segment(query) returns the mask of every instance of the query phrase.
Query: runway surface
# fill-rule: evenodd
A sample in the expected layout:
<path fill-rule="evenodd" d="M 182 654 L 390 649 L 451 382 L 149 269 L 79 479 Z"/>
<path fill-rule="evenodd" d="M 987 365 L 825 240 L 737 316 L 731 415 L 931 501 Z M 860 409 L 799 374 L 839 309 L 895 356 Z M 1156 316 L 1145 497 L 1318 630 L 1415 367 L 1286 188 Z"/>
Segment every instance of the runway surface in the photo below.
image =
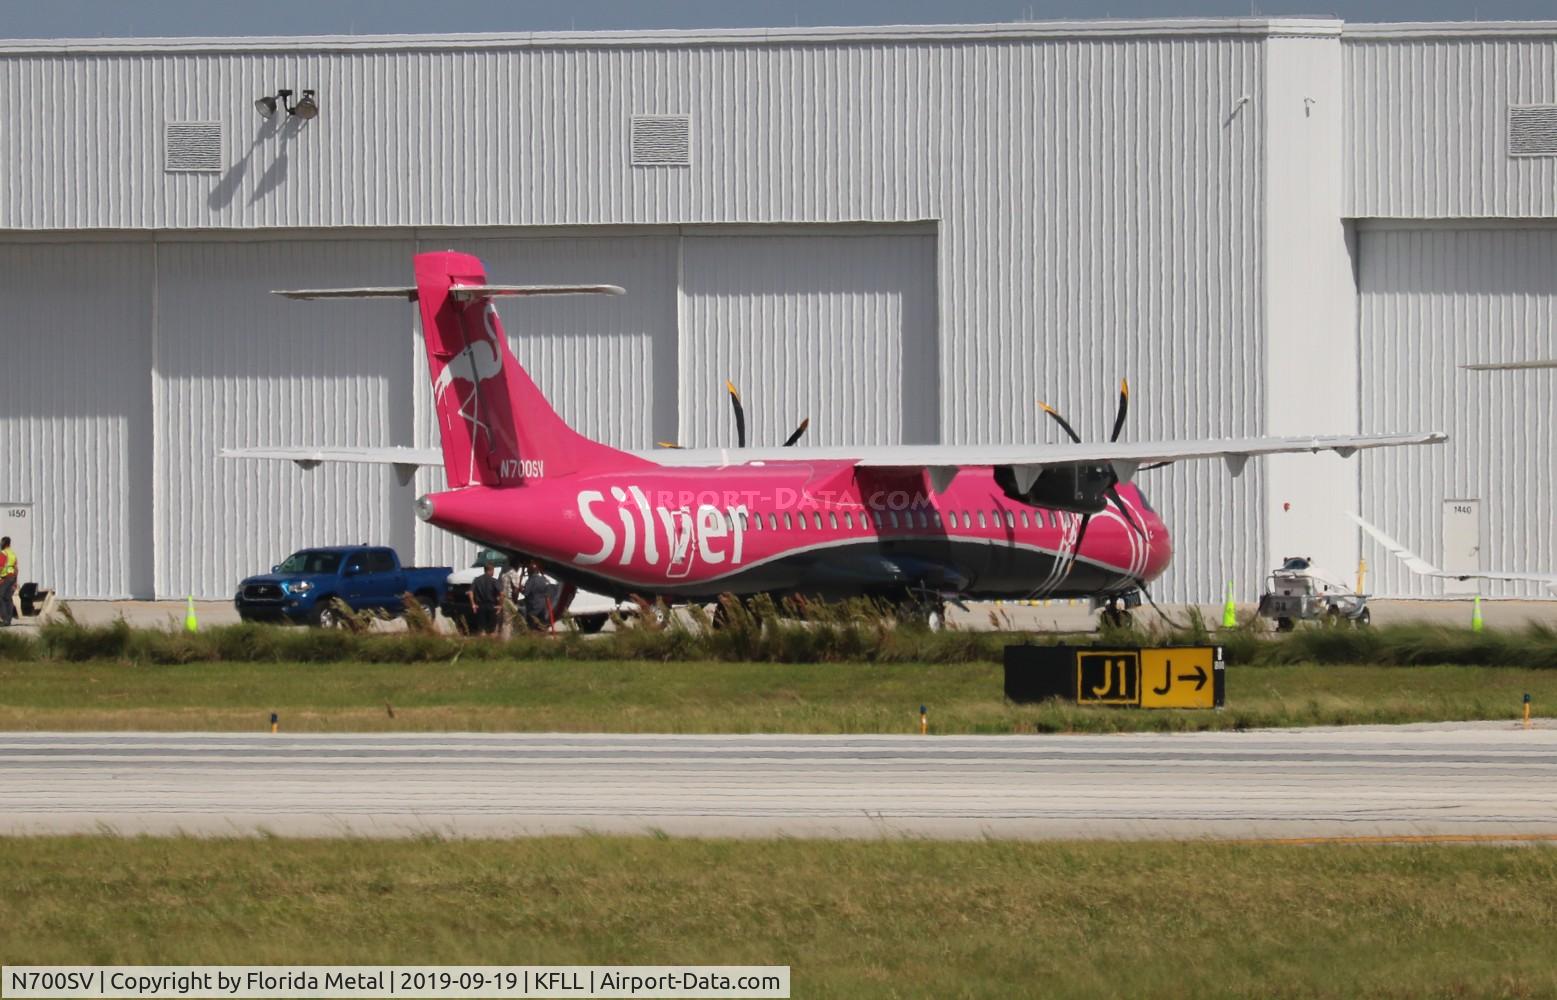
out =
<path fill-rule="evenodd" d="M 1124 838 L 1248 838 L 1400 836 L 1557 837 L 1557 729 L 1474 724 L 1157 735 L 953 737 L 667 736 L 534 734 L 328 735 L 0 733 L 0 834 L 80 832 L 404 836 L 516 836 L 591 831 L 713 836 Z"/>

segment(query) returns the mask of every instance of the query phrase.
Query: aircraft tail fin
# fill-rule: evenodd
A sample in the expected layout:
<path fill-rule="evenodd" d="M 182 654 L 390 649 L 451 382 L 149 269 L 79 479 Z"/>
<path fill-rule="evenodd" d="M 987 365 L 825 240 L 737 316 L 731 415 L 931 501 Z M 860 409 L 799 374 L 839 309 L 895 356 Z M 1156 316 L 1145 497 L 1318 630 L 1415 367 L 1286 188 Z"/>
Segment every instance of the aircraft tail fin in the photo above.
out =
<path fill-rule="evenodd" d="M 621 293 L 614 286 L 488 286 L 483 266 L 475 256 L 454 252 L 419 254 L 415 259 L 416 297 L 419 304 L 448 483 L 453 489 L 469 485 L 507 486 L 613 465 L 628 466 L 651 463 L 580 435 L 559 416 L 511 352 L 492 299 L 497 296 L 574 293 Z"/>

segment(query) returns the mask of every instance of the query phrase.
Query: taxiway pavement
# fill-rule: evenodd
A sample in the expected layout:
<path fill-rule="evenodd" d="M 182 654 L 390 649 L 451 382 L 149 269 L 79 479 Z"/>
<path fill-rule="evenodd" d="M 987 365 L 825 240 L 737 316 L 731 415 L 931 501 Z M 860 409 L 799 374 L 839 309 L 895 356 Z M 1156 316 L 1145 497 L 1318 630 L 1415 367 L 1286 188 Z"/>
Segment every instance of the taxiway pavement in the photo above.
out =
<path fill-rule="evenodd" d="M 1494 723 L 1182 734 L 988 737 L 575 735 L 567 734 L 326 735 L 99 733 L 0 733 L 0 834 L 116 831 L 125 834 L 376 836 L 517 836 L 595 832 L 710 836 L 1120 838 L 1442 837 L 1557 837 L 1557 727 L 1530 730 Z"/>

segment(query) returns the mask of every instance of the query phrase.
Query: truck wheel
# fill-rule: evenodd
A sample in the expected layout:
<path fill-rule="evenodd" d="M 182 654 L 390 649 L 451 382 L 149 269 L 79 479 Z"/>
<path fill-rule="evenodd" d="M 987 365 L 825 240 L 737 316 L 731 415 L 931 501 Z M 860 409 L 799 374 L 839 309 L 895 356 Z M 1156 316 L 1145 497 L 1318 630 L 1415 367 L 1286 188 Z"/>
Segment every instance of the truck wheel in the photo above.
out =
<path fill-rule="evenodd" d="M 609 617 L 604 614 L 588 614 L 573 617 L 580 633 L 591 634 L 600 633 Z"/>
<path fill-rule="evenodd" d="M 341 615 L 332 605 L 330 598 L 324 598 L 317 603 L 310 620 L 313 625 L 323 628 L 335 628 L 341 625 Z"/>
<path fill-rule="evenodd" d="M 425 591 L 416 593 L 415 597 L 430 620 L 436 620 L 438 608 L 438 604 L 433 594 Z"/>
<path fill-rule="evenodd" d="M 1370 625 L 1371 621 L 1371 611 L 1364 607 L 1352 621 L 1355 627 L 1365 627 Z"/>
<path fill-rule="evenodd" d="M 1277 618 L 1276 628 L 1278 632 L 1289 632 L 1293 631 L 1294 625 L 1293 619 L 1285 617 Z"/>

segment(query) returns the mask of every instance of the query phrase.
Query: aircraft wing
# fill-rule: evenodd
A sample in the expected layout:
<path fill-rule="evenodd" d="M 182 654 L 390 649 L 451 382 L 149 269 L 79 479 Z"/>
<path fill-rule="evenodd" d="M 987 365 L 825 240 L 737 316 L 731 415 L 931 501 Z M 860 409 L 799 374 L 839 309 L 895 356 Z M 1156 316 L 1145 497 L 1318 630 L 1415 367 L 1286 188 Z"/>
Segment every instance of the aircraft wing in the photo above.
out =
<path fill-rule="evenodd" d="M 1333 451 L 1344 457 L 1365 449 L 1442 443 L 1448 437 L 1440 431 L 1410 434 L 1285 437 L 1068 444 L 906 445 L 851 447 L 788 447 L 708 449 L 666 449 L 642 454 L 660 464 L 670 466 L 727 466 L 759 461 L 847 460 L 859 468 L 900 469 L 954 469 L 972 466 L 1009 466 L 1034 468 L 1086 464 L 1113 464 L 1121 480 L 1128 480 L 1141 465 L 1213 458 L 1223 459 L 1237 476 L 1250 456 Z"/>
<path fill-rule="evenodd" d="M 1557 360 L 1528 360 L 1524 361 L 1480 363 L 1461 365 L 1464 369 L 1482 371 L 1503 370 L 1539 369 L 1557 368 Z"/>
<path fill-rule="evenodd" d="M 1464 573 L 1452 573 L 1441 570 L 1353 512 L 1347 512 L 1349 517 L 1394 556 L 1402 561 L 1414 573 L 1424 576 L 1458 580 L 1479 579 L 1542 583 L 1550 589 L 1557 590 L 1557 573 L 1539 573 L 1493 570 Z"/>
<path fill-rule="evenodd" d="M 960 468 L 974 466 L 1013 466 L 1035 475 L 1044 467 L 1086 464 L 1112 464 L 1121 481 L 1128 481 L 1142 465 L 1212 458 L 1224 459 L 1236 477 L 1251 456 L 1332 451 L 1345 457 L 1366 449 L 1442 443 L 1447 438 L 1441 431 L 1410 434 L 1251 438 L 1172 442 L 1123 442 L 1088 444 L 905 445 L 850 447 L 793 447 L 690 449 L 660 449 L 632 452 L 661 465 L 677 467 L 730 467 L 756 462 L 846 460 L 861 469 L 930 470 L 942 490 Z M 223 458 L 290 460 L 307 469 L 325 462 L 388 464 L 401 470 L 442 465 L 443 455 L 440 449 L 389 448 L 264 448 L 222 449 Z"/>

